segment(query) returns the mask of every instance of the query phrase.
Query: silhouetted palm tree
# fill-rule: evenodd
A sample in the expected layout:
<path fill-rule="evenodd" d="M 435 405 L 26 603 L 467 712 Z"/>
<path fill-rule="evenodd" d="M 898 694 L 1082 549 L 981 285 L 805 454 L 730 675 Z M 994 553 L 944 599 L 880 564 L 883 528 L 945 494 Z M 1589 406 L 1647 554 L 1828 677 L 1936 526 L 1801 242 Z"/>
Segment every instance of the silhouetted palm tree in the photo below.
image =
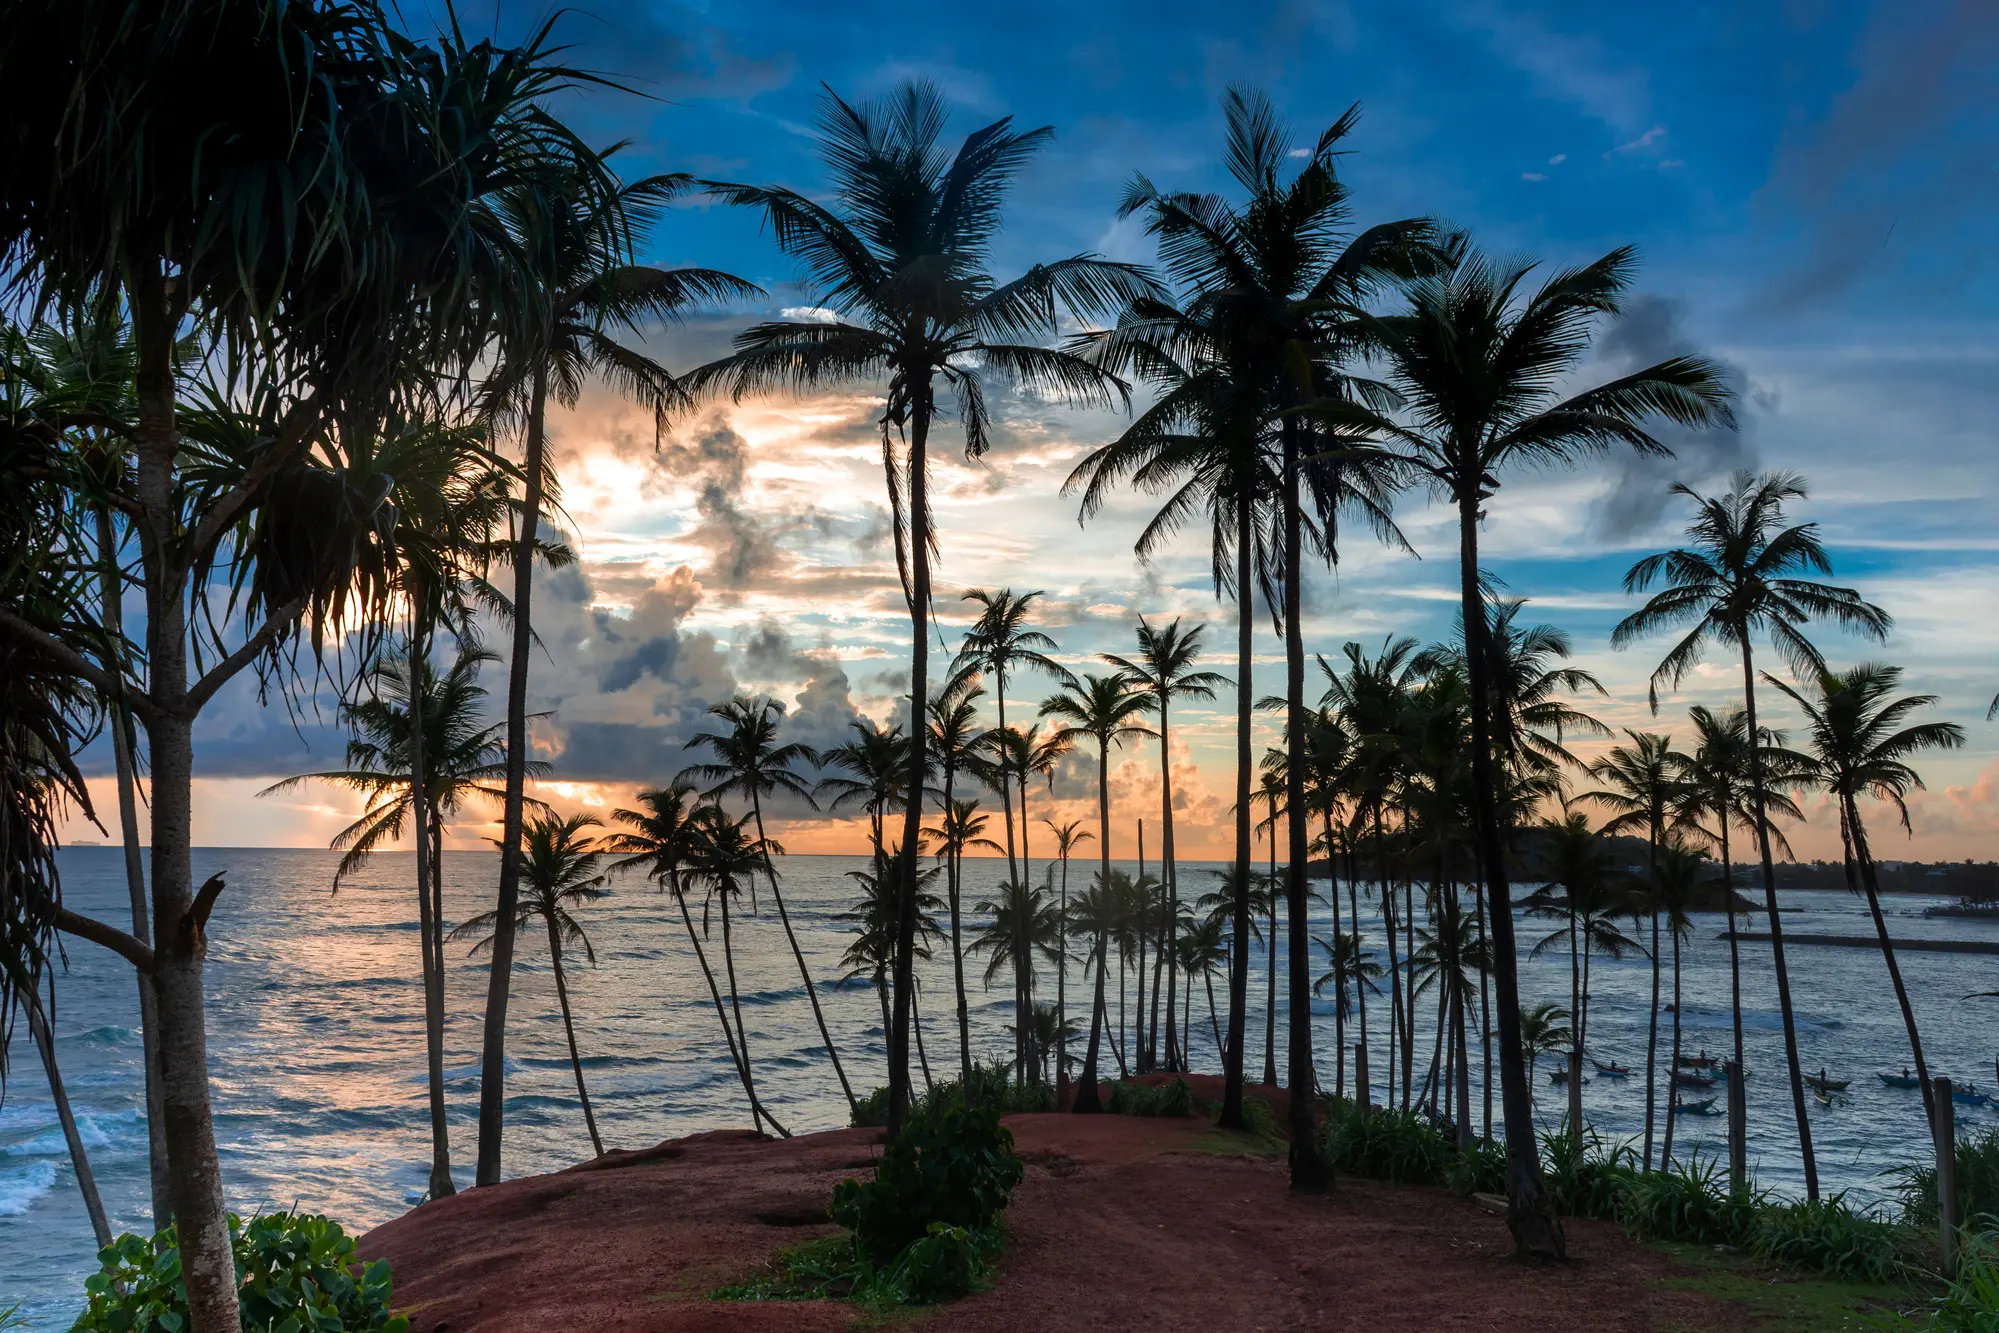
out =
<path fill-rule="evenodd" d="M 1673 979 L 1672 1028 L 1669 1069 L 1676 1071 L 1681 1067 L 1681 946 L 1693 929 L 1689 913 L 1694 908 L 1711 872 L 1705 852 L 1674 839 L 1664 842 L 1656 853 L 1649 904 L 1656 919 L 1663 914 L 1671 946 Z M 1661 1170 L 1671 1170 L 1677 1102 L 1669 1086 L 1665 1130 L 1659 1161 Z"/>
<path fill-rule="evenodd" d="M 1893 808 L 1906 832 L 1911 830 L 1905 797 L 1924 785 L 1908 759 L 1927 750 L 1960 748 L 1965 742 L 1964 728 L 1952 722 L 1907 723 L 1910 714 L 1937 705 L 1938 696 L 1923 694 L 1895 696 L 1902 673 L 1898 666 L 1865 662 L 1844 672 L 1821 670 L 1813 679 L 1810 694 L 1794 689 L 1766 673 L 1763 679 L 1790 698 L 1804 714 L 1804 746 L 1789 777 L 1829 793 L 1839 808 L 1845 866 L 1850 889 L 1857 871 L 1905 1026 L 1933 1133 L 1939 1125 L 1919 1030 L 1879 902 L 1876 868 L 1857 800 L 1869 795 Z"/>
<path fill-rule="evenodd" d="M 969 1041 L 969 1009 L 964 977 L 961 921 L 963 844 L 951 845 L 949 821 L 960 806 L 955 792 L 957 776 L 972 765 L 983 733 L 977 724 L 977 701 L 984 692 L 969 676 L 955 676 L 929 704 L 927 725 L 941 775 L 940 803 L 947 813 L 946 840 L 939 854 L 946 857 L 945 874 L 950 912 L 954 987 L 961 1056 L 961 1091 L 969 1098 L 973 1075 Z"/>
<path fill-rule="evenodd" d="M 899 722 L 885 728 L 862 716 L 849 724 L 856 738 L 824 751 L 819 757 L 826 772 L 815 788 L 815 796 L 826 800 L 829 813 L 857 807 L 869 817 L 872 851 L 877 860 L 886 856 L 885 823 L 887 815 L 902 808 L 907 799 L 912 747 Z"/>
<path fill-rule="evenodd" d="M 1732 424 L 1726 387 L 1713 365 L 1697 357 L 1676 357 L 1561 399 L 1555 390 L 1588 352 L 1592 323 L 1619 310 L 1636 268 L 1632 251 L 1622 248 L 1582 267 L 1553 274 L 1531 296 L 1520 293 L 1533 265 L 1495 263 L 1460 240 L 1442 271 L 1407 284 L 1407 309 L 1367 321 L 1400 410 L 1367 423 L 1458 509 L 1459 583 L 1471 701 L 1473 823 L 1491 933 L 1502 1092 L 1509 1164 L 1509 1229 L 1523 1254 L 1561 1255 L 1562 1231 L 1544 1195 L 1517 1022 L 1520 1009 L 1511 898 L 1500 812 L 1497 736 L 1478 545 L 1479 525 L 1509 467 L 1570 463 L 1621 444 L 1650 455 L 1668 453 L 1643 427 L 1655 415 L 1688 427 Z"/>
<path fill-rule="evenodd" d="M 1044 595 L 1039 589 L 1019 595 L 1004 587 L 993 593 L 983 589 L 969 589 L 960 600 L 977 602 L 982 610 L 962 641 L 953 664 L 954 677 L 973 673 L 992 676 L 998 720 L 996 733 L 988 733 L 998 770 L 998 785 L 1006 824 L 1005 841 L 1010 879 L 1031 878 L 1031 871 L 1024 877 L 1016 861 L 1013 791 L 1024 787 L 1026 776 L 1013 751 L 1001 742 L 1008 732 L 1005 708 L 1007 675 L 1027 668 L 1049 676 L 1061 685 L 1073 677 L 1048 654 L 1058 650 L 1055 641 L 1043 632 L 1028 627 L 1034 601 Z M 1024 789 L 1021 793 L 1023 837 L 1026 822 Z"/>
<path fill-rule="evenodd" d="M 1573 1040 L 1569 1010 L 1551 1002 L 1544 1002 L 1522 1011 L 1520 1022 L 1523 1047 L 1527 1055 L 1529 1080 L 1532 1084 L 1539 1056 L 1569 1047 Z"/>
<path fill-rule="evenodd" d="M 942 412 L 939 390 L 955 396 L 968 456 L 981 456 L 990 445 L 984 383 L 991 378 L 1086 405 L 1115 406 L 1125 401 L 1124 385 L 1081 358 L 1034 342 L 1055 336 L 1060 309 L 1089 320 L 1153 289 L 1137 269 L 1083 254 L 1036 267 L 1011 282 L 997 283 L 987 272 L 1007 190 L 1017 172 L 1053 135 L 1048 128 L 1017 132 L 1008 117 L 973 132 L 952 155 L 941 144 L 949 109 L 934 85 L 908 82 L 879 101 L 854 105 L 828 92 L 822 101 L 818 141 L 832 178 L 834 209 L 787 188 L 715 183 L 709 186 L 717 198 L 761 210 L 779 246 L 806 266 L 827 319 L 766 321 L 737 334 L 734 354 L 700 373 L 703 383 L 726 384 L 739 398 L 748 393 L 886 379 L 880 432 L 895 542 L 912 628 L 911 695 L 920 709 L 929 696 L 928 619 L 932 597 L 931 558 L 935 544 L 928 487 L 929 431 Z M 902 841 L 904 892 L 895 976 L 897 1017 L 890 1031 L 889 1137 L 899 1132 L 909 1099 L 904 994 L 912 976 L 917 860 L 928 736 L 916 729 Z M 907 430 L 906 457 L 896 447 Z"/>
<path fill-rule="evenodd" d="M 604 897 L 606 876 L 597 870 L 604 850 L 583 829 L 602 827 L 598 818 L 585 814 L 565 818 L 548 813 L 532 819 L 523 832 L 521 867 L 524 892 L 518 898 L 516 928 L 524 928 L 539 919 L 546 928 L 556 988 L 575 1079 L 594 1154 L 601 1157 L 604 1151 L 582 1071 L 563 964 L 564 943 L 580 945 L 588 961 L 595 966 L 594 948 L 570 910 Z M 473 956 L 492 947 L 497 934 L 498 909 L 473 916 L 450 933 L 453 939 L 485 933 L 472 947 Z"/>
<path fill-rule="evenodd" d="M 1076 739 L 1087 737 L 1095 742 L 1098 753 L 1098 786 L 1100 865 L 1096 891 L 1107 894 L 1110 874 L 1108 753 L 1113 746 L 1121 746 L 1125 741 L 1154 735 L 1151 729 L 1134 720 L 1147 711 L 1148 698 L 1117 676 L 1087 674 L 1041 704 L 1040 714 L 1057 720 L 1061 732 Z M 1102 1109 L 1096 1085 L 1105 985 L 1103 965 L 1108 955 L 1104 938 L 1095 939 L 1092 954 L 1099 962 L 1089 1038 L 1082 1077 L 1073 1109 L 1079 1113 L 1095 1113 Z M 1108 902 L 1094 919 L 1104 931 L 1109 926 Z"/>
<path fill-rule="evenodd" d="M 1068 1018 L 1066 1008 L 1066 975 L 1070 956 L 1067 935 L 1069 894 L 1068 883 L 1069 862 L 1076 847 L 1095 836 L 1076 821 L 1059 824 L 1043 818 L 1056 838 L 1061 873 L 1057 909 L 1060 960 L 1057 964 L 1057 1038 L 1060 1049 L 1057 1062 L 1058 1102 L 1068 1091 L 1068 1062 L 1066 1044 L 1070 1028 L 1074 1026 Z"/>
<path fill-rule="evenodd" d="M 725 968 L 745 1089 L 754 1109 L 762 1110 L 754 1087 L 752 1059 L 742 1013 L 733 950 L 732 905 L 760 872 L 768 872 L 774 855 L 782 854 L 783 848 L 751 833 L 751 815 L 732 818 L 718 806 L 704 805 L 692 812 L 686 853 L 679 872 L 683 882 L 702 887 L 707 897 L 719 906 L 723 932 Z M 773 1119 L 769 1121 L 783 1136 L 785 1132 Z"/>
<path fill-rule="evenodd" d="M 1362 948 L 1364 937 L 1357 932 L 1343 932 L 1330 941 L 1323 937 L 1314 937 L 1326 957 L 1327 970 L 1314 981 L 1312 989 L 1315 996 L 1322 995 L 1329 985 L 1334 991 L 1336 1033 L 1336 1095 L 1345 1095 L 1344 1071 L 1345 1025 L 1363 991 L 1381 992 L 1378 981 L 1384 970 L 1373 951 Z"/>
<path fill-rule="evenodd" d="M 990 818 L 978 810 L 977 800 L 951 800 L 939 826 L 925 830 L 926 839 L 935 849 L 935 855 L 943 864 L 947 888 L 958 1033 L 961 1049 L 961 1091 L 968 1099 L 971 1094 L 973 1060 L 970 1050 L 968 1003 L 965 990 L 961 925 L 961 860 L 968 849 L 981 848 L 997 852 L 1004 850 L 985 834 Z"/>
<path fill-rule="evenodd" d="M 1696 505 L 1686 532 L 1688 545 L 1643 558 L 1623 580 L 1628 593 L 1665 585 L 1646 604 L 1613 628 L 1611 643 L 1618 648 L 1654 632 L 1687 627 L 1687 632 L 1662 660 L 1651 676 L 1651 703 L 1656 712 L 1660 685 L 1675 686 L 1713 647 L 1731 647 L 1741 653 L 1746 734 L 1760 736 L 1755 697 L 1754 639 L 1765 634 L 1796 675 L 1809 676 L 1824 669 L 1824 660 L 1802 631 L 1812 620 L 1824 620 L 1878 640 L 1885 638 L 1893 618 L 1851 589 L 1818 582 L 1809 576 L 1832 571 L 1815 523 L 1785 526 L 1785 505 L 1808 495 L 1803 479 L 1793 474 L 1756 474 L 1735 472 L 1725 493 L 1705 498 L 1682 484 L 1672 489 Z M 1808 1199 L 1818 1199 L 1818 1176 L 1810 1132 L 1776 892 L 1762 746 L 1749 746 L 1750 794 L 1759 849 L 1795 1118 Z"/>

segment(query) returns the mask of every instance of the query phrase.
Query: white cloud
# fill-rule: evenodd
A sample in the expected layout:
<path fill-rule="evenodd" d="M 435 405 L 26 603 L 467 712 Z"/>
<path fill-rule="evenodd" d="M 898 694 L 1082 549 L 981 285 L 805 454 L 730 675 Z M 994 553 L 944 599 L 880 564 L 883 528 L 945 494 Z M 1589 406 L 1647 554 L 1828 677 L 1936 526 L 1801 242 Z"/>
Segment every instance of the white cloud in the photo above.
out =
<path fill-rule="evenodd" d="M 1662 125 L 1655 125 L 1634 139 L 1618 145 L 1614 151 L 1618 153 L 1632 153 L 1652 149 L 1666 136 L 1666 128 Z"/>
<path fill-rule="evenodd" d="M 1548 178 L 1545 174 L 1536 172 L 1525 172 L 1521 174 L 1521 180 L 1532 182 L 1539 182 L 1546 181 Z"/>
<path fill-rule="evenodd" d="M 1565 153 L 1557 153 L 1548 159 L 1548 164 L 1552 166 L 1556 166 L 1566 162 L 1568 155 Z"/>

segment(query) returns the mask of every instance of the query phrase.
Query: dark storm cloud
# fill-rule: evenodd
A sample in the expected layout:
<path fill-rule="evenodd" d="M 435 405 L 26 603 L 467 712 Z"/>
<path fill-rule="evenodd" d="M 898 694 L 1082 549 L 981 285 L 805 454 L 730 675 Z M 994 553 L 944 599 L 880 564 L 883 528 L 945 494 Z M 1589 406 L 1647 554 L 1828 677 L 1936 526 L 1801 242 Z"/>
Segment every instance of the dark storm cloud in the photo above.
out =
<path fill-rule="evenodd" d="M 1796 311 L 1847 289 L 1893 263 L 1896 252 L 1920 257 L 1946 248 L 1937 243 L 1961 225 L 1982 223 L 1999 197 L 1999 113 L 1992 92 L 1999 75 L 1999 7 L 1986 0 L 1905 0 L 1881 7 L 1856 43 L 1852 60 L 1858 76 L 1816 123 L 1793 135 L 1780 151 L 1765 196 L 1803 214 L 1805 237 L 1801 256 L 1765 287 L 1762 306 L 1782 312 Z M 1982 258 L 1959 251 L 1953 263 L 1976 266 Z"/>
<path fill-rule="evenodd" d="M 1724 361 L 1717 365 L 1738 398 L 1735 407 L 1740 428 L 1697 431 L 1654 420 L 1648 428 L 1655 439 L 1673 451 L 1670 457 L 1645 456 L 1621 447 L 1591 467 L 1608 475 L 1608 485 L 1592 508 L 1592 535 L 1614 542 L 1653 529 L 1665 512 L 1674 482 L 1700 487 L 1736 469 L 1755 465 L 1755 451 L 1747 434 L 1749 405 L 1741 400 L 1747 381 L 1742 369 Z M 1685 307 L 1681 301 L 1642 293 L 1628 302 L 1623 317 L 1600 336 L 1595 347 L 1603 369 L 1610 377 L 1633 373 L 1675 356 L 1702 354 L 1684 328 Z"/>

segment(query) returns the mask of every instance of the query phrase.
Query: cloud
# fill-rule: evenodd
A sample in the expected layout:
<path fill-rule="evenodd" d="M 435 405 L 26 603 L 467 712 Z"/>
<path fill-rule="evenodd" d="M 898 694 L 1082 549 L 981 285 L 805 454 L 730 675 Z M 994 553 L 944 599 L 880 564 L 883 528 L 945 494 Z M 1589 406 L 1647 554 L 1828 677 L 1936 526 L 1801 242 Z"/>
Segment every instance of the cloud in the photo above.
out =
<path fill-rule="evenodd" d="M 1548 158 L 1548 165 L 1555 166 L 1560 165 L 1566 161 L 1568 156 L 1566 153 L 1558 153 Z"/>
<path fill-rule="evenodd" d="M 1673 483 L 1680 482 L 1696 488 L 1736 469 L 1755 465 L 1755 452 L 1747 432 L 1750 419 L 1738 401 L 1739 430 L 1690 430 L 1655 420 L 1649 427 L 1654 438 L 1672 450 L 1672 457 L 1648 457 L 1626 448 L 1617 448 L 1598 465 L 1609 479 L 1591 507 L 1593 537 L 1621 543 L 1654 529 L 1664 513 Z M 1675 356 L 1699 352 L 1684 327 L 1685 307 L 1679 300 L 1642 293 L 1627 302 L 1623 316 L 1597 339 L 1596 354 L 1604 369 L 1615 376 L 1635 372 Z M 1722 374 L 1740 396 L 1748 381 L 1741 368 L 1721 361 Z"/>
<path fill-rule="evenodd" d="M 1546 174 L 1535 172 L 1526 172 L 1521 174 L 1522 181 L 1537 182 L 1542 182 L 1548 179 Z"/>
<path fill-rule="evenodd" d="M 1654 125 L 1643 133 L 1628 141 L 1617 145 L 1613 151 L 1620 154 L 1628 154 L 1646 151 L 1655 147 L 1666 136 L 1666 128 L 1661 125 Z"/>

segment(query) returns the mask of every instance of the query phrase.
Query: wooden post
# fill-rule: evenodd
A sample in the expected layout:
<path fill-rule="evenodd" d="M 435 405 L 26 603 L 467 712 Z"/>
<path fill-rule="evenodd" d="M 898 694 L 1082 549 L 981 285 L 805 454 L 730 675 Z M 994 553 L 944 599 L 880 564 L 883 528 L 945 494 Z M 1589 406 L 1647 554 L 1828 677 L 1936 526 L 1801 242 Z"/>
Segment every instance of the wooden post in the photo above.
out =
<path fill-rule="evenodd" d="M 1933 1097 L 1936 1119 L 1933 1129 L 1936 1166 L 1936 1183 L 1939 1212 L 1939 1230 L 1945 1276 L 1954 1275 L 1957 1267 L 1959 1218 L 1955 1173 L 1954 1103 L 1951 1095 L 1952 1083 L 1946 1075 L 1933 1078 Z"/>
<path fill-rule="evenodd" d="M 1747 1189 L 1746 1146 L 1746 1089 L 1741 1067 L 1732 1061 L 1724 1063 L 1727 1096 L 1729 1165 L 1731 1189 L 1739 1193 Z"/>
<path fill-rule="evenodd" d="M 1571 1136 L 1579 1143 L 1582 1139 L 1584 1128 L 1581 1091 L 1583 1058 L 1580 1049 L 1571 1048 L 1568 1059 L 1568 1109 Z"/>
<path fill-rule="evenodd" d="M 1371 1108 L 1371 1088 L 1369 1077 L 1367 1046 L 1365 1042 L 1355 1042 L 1353 1048 L 1356 1084 L 1356 1104 L 1363 1109 Z"/>

